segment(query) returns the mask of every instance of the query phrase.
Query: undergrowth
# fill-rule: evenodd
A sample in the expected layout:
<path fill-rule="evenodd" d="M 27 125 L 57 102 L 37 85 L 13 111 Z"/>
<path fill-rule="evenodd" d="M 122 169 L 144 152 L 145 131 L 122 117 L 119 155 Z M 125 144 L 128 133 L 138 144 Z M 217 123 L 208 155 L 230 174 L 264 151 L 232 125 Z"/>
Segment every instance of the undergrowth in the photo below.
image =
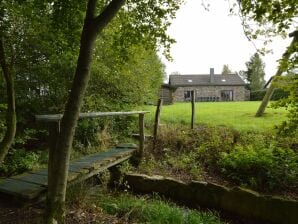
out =
<path fill-rule="evenodd" d="M 233 185 L 238 185 L 247 187 L 264 192 L 271 192 L 289 189 L 297 189 L 298 183 L 298 157 L 297 138 L 282 137 L 271 133 L 266 134 L 258 132 L 240 132 L 228 127 L 222 126 L 198 125 L 197 129 L 191 130 L 183 126 L 164 126 L 161 130 L 156 144 L 156 148 L 152 150 L 152 145 L 148 145 L 145 158 L 139 170 L 141 172 L 165 175 L 169 175 L 186 180 L 194 179 L 199 180 L 204 180 L 210 178 L 224 182 L 228 181 Z"/>
<path fill-rule="evenodd" d="M 182 207 L 180 207 L 173 203 L 165 200 L 156 195 L 152 197 L 146 196 L 134 196 L 126 192 L 122 193 L 109 191 L 101 185 L 91 189 L 91 184 L 81 183 L 68 190 L 67 201 L 70 212 L 74 207 L 78 210 L 85 214 L 89 211 L 92 211 L 92 215 L 96 217 L 96 213 L 104 213 L 113 217 L 113 223 L 137 223 L 172 224 L 196 224 L 200 223 L 209 224 L 218 224 L 223 223 L 217 214 L 210 211 L 204 212 L 189 209 Z M 98 217 L 98 223 L 101 223 Z M 114 221 L 116 217 L 117 221 Z"/>
<path fill-rule="evenodd" d="M 218 216 L 210 212 L 199 212 L 197 211 L 179 207 L 172 203 L 163 201 L 159 197 L 155 196 L 154 198 L 138 197 L 133 196 L 128 194 L 120 194 L 116 196 L 114 195 L 107 195 L 99 197 L 98 203 L 107 213 L 115 215 L 129 223 L 156 223 L 164 224 L 169 223 L 175 224 L 186 223 L 191 224 L 204 223 L 208 224 L 209 223 L 222 223 L 218 217 Z"/>
<path fill-rule="evenodd" d="M 0 166 L 0 176 L 10 176 L 18 174 L 27 171 L 39 168 L 46 165 L 47 159 L 47 153 L 46 152 L 38 151 L 32 152 L 34 151 L 27 152 L 26 150 L 22 149 L 11 149 L 6 157 L 4 162 Z"/>

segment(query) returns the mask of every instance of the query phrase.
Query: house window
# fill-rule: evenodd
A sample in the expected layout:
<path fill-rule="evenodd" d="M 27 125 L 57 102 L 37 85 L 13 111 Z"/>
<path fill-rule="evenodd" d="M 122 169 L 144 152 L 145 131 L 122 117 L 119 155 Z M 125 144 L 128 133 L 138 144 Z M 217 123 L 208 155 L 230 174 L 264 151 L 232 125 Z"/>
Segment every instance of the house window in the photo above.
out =
<path fill-rule="evenodd" d="M 191 91 L 184 91 L 184 100 L 186 101 L 190 101 L 191 99 Z"/>
<path fill-rule="evenodd" d="M 233 101 L 233 90 L 224 90 L 222 91 L 221 92 L 221 101 Z"/>

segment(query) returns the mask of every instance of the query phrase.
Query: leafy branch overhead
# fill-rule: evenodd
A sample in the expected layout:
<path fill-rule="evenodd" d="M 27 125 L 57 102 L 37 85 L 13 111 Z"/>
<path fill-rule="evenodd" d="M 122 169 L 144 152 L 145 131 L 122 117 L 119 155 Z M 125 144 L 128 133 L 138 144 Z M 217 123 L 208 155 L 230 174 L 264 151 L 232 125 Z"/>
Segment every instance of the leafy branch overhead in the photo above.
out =
<path fill-rule="evenodd" d="M 175 40 L 169 36 L 166 32 L 168 27 L 171 25 L 171 21 L 175 18 L 175 12 L 180 8 L 181 4 L 183 4 L 185 0 L 169 0 L 171 1 L 163 0 L 146 0 L 142 1 L 134 0 L 128 0 L 122 11 L 119 12 L 118 17 L 121 18 L 121 26 L 118 32 L 122 33 L 120 41 L 122 42 L 120 43 L 125 45 L 136 44 L 143 44 L 149 48 L 162 48 L 165 56 L 169 59 L 171 59 L 170 52 L 170 48 L 171 44 L 175 43 Z"/>
<path fill-rule="evenodd" d="M 294 6 L 298 4 L 296 0 L 275 0 L 271 1 L 263 0 L 256 1 L 246 0 L 239 0 L 240 7 L 242 14 L 248 18 L 257 22 L 262 25 L 269 22 L 276 26 L 274 29 L 277 32 L 284 32 L 290 28 L 294 24 L 295 18 L 298 14 L 298 8 Z"/>
<path fill-rule="evenodd" d="M 268 52 L 268 49 L 266 49 L 266 45 L 271 42 L 273 37 L 277 35 L 280 35 L 284 37 L 288 35 L 289 31 L 294 29 L 297 25 L 298 12 L 297 1 L 295 0 L 275 0 L 271 1 L 263 0 L 254 1 L 248 0 L 237 0 L 238 4 L 234 4 L 231 10 L 233 11 L 239 10 L 238 14 L 241 18 L 244 31 L 249 40 L 253 40 L 257 39 L 262 41 L 265 47 L 260 50 L 260 53 Z"/>

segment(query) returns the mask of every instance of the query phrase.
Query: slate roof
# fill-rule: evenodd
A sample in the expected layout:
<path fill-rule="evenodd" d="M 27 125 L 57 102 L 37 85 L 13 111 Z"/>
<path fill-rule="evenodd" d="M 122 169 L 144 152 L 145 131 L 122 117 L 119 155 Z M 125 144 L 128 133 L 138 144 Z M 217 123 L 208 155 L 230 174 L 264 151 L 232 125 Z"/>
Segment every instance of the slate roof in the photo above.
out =
<path fill-rule="evenodd" d="M 232 86 L 230 85 L 237 86 L 245 86 L 246 84 L 237 74 L 219 75 L 214 75 L 214 82 L 210 83 L 210 74 L 202 75 L 198 75 L 192 74 L 194 75 L 170 75 L 169 78 L 169 84 L 172 86 L 207 86 L 211 85 L 220 86 L 228 86 L 226 85 Z"/>

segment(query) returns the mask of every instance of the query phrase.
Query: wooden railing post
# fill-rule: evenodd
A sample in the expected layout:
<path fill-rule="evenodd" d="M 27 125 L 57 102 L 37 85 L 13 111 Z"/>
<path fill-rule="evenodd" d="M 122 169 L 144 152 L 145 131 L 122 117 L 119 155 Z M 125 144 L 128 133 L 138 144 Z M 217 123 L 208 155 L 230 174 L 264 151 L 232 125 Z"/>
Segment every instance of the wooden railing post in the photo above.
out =
<path fill-rule="evenodd" d="M 159 99 L 157 105 L 155 116 L 155 120 L 153 134 L 153 150 L 155 150 L 157 138 L 158 130 L 160 119 L 160 114 L 163 101 L 162 99 Z"/>
<path fill-rule="evenodd" d="M 138 156 L 141 157 L 142 157 L 144 152 L 145 138 L 145 132 L 144 134 L 145 126 L 144 117 L 144 113 L 140 113 L 139 116 L 139 149 Z"/>
<path fill-rule="evenodd" d="M 48 183 L 47 202 L 48 206 L 47 207 L 47 216 L 50 217 L 55 212 L 54 209 L 53 205 L 54 205 L 56 199 L 52 194 L 55 181 L 55 175 L 57 171 L 57 166 L 59 158 L 59 153 L 56 146 L 57 140 L 60 130 L 60 121 L 56 122 L 50 122 L 49 125 L 49 141 L 48 170 Z"/>
<path fill-rule="evenodd" d="M 192 110 L 191 119 L 191 129 L 194 129 L 195 117 L 195 92 L 194 89 L 191 93 L 191 106 Z"/>

